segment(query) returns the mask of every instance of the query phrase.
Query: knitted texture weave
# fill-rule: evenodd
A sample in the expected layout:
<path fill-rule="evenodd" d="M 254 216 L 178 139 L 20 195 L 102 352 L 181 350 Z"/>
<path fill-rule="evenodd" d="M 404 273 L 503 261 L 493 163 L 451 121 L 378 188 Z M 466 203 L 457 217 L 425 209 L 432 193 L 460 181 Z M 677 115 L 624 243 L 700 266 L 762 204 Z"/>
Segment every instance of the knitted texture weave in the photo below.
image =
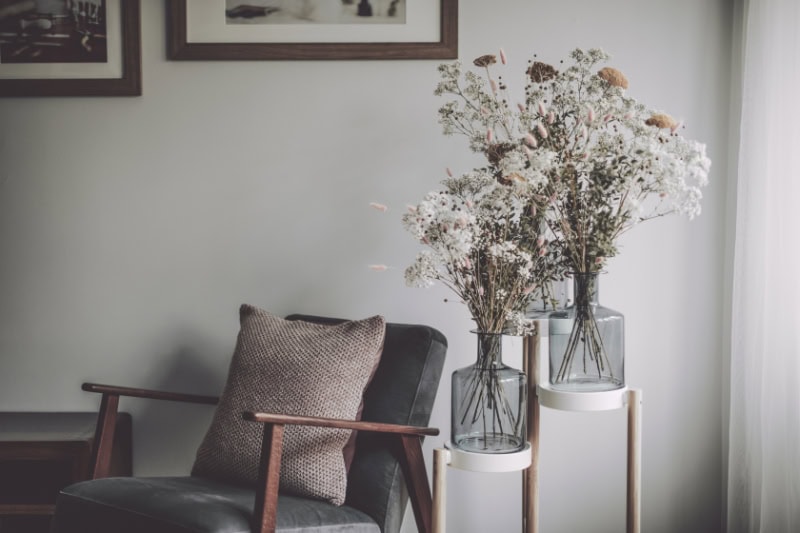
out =
<path fill-rule="evenodd" d="M 385 332 L 385 320 L 379 316 L 332 325 L 323 325 L 300 321 L 288 321 L 250 305 L 243 305 L 240 310 L 240 329 L 226 384 L 211 425 L 197 453 L 192 475 L 247 485 L 256 484 L 263 429 L 262 424 L 244 421 L 241 412 L 249 410 L 273 413 L 354 420 L 365 388 L 382 349 Z M 350 434 L 348 430 L 295 426 L 285 426 L 280 478 L 280 491 L 331 502 L 336 505 L 344 503 L 347 477 L 342 452 Z"/>

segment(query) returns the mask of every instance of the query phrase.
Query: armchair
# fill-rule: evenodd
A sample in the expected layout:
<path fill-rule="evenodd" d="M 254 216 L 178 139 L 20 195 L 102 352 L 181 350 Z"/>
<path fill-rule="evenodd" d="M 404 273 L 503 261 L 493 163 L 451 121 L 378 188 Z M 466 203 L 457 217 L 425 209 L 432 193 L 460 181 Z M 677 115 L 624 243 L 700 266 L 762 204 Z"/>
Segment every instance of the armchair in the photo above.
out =
<path fill-rule="evenodd" d="M 363 397 L 363 413 L 360 421 L 246 411 L 242 415 L 246 422 L 263 425 L 257 484 L 253 487 L 197 476 L 141 478 L 107 478 L 115 418 L 120 396 L 210 404 L 216 404 L 219 398 L 86 383 L 83 390 L 102 394 L 92 461 L 92 479 L 63 489 L 57 500 L 51 533 L 131 533 L 135 532 L 160 533 L 230 533 L 286 531 L 395 533 L 399 531 L 406 504 L 410 496 L 418 530 L 423 533 L 431 532 L 431 497 L 421 446 L 422 437 L 437 435 L 439 430 L 424 427 L 428 422 L 441 375 L 446 349 L 446 338 L 431 327 L 388 323 L 386 329 L 382 355 Z M 354 456 L 347 475 L 347 491 L 344 505 L 278 492 L 285 429 L 297 425 L 358 431 Z M 288 319 L 336 325 L 340 320 L 292 314 Z"/>

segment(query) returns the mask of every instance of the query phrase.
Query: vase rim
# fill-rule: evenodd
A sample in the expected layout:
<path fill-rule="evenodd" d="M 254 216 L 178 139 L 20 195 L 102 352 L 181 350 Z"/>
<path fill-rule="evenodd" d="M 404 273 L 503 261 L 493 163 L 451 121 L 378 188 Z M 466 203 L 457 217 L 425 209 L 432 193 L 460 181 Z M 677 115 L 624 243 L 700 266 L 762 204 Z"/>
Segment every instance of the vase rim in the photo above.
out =
<path fill-rule="evenodd" d="M 518 333 L 509 327 L 508 329 L 504 329 L 504 331 L 498 332 L 487 332 L 476 328 L 469 330 L 470 333 L 482 335 L 494 335 L 510 337 L 525 337 L 529 335 L 522 333 Z"/>
<path fill-rule="evenodd" d="M 588 272 L 582 272 L 574 271 L 569 273 L 573 276 L 590 276 L 602 274 L 606 274 L 608 272 L 605 270 L 598 270 L 600 271 Z"/>
<path fill-rule="evenodd" d="M 470 330 L 470 333 L 472 333 L 480 335 L 507 335 L 507 333 L 503 332 L 490 332 L 484 331 L 476 328 Z"/>

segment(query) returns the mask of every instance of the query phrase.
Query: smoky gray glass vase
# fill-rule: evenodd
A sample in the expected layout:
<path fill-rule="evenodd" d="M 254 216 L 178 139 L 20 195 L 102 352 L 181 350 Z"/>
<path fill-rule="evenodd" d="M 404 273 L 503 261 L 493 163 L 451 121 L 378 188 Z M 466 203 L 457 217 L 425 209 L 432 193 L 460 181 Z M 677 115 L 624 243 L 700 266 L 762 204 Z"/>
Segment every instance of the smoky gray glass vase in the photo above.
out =
<path fill-rule="evenodd" d="M 451 440 L 456 448 L 470 452 L 496 454 L 520 451 L 525 447 L 527 435 L 526 425 L 527 403 L 527 376 L 522 371 L 505 365 L 502 360 L 502 334 L 475 332 L 477 340 L 477 358 L 475 364 L 454 371 L 452 375 Z"/>
<path fill-rule="evenodd" d="M 624 369 L 624 318 L 621 313 L 602 306 L 598 303 L 599 282 L 598 273 L 575 273 L 573 277 L 574 285 L 574 303 L 564 309 L 550 313 L 548 322 L 549 336 L 549 385 L 555 390 L 579 392 L 596 392 L 618 389 L 625 386 Z"/>

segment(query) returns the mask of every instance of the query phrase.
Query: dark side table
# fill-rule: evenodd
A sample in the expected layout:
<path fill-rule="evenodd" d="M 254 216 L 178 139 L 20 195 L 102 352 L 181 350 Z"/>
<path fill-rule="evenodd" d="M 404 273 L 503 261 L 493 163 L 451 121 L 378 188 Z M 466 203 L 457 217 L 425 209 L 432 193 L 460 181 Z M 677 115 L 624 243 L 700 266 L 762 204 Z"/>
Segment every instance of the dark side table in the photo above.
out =
<path fill-rule="evenodd" d="M 97 413 L 87 412 L 0 412 L 0 533 L 34 533 L 47 532 L 58 492 L 67 485 L 89 478 L 92 451 Z M 120 413 L 116 427 L 114 453 L 112 457 L 111 476 L 130 476 L 132 469 L 131 418 L 129 413 Z"/>

